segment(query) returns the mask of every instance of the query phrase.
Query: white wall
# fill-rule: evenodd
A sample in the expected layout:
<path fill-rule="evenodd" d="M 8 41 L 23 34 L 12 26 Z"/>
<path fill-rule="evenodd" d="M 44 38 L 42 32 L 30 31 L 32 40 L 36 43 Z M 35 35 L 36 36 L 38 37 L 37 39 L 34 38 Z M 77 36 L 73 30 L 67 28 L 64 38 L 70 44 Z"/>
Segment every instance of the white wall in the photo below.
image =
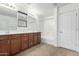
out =
<path fill-rule="evenodd" d="M 39 19 L 37 15 L 32 14 L 27 11 L 28 9 L 27 5 L 25 4 L 19 4 L 18 6 L 18 10 L 22 11 L 23 12 L 27 13 L 27 27 L 25 28 L 21 27 L 17 27 L 17 32 L 39 32 Z M 24 6 L 26 7 L 23 7 Z"/>
<path fill-rule="evenodd" d="M 42 34 L 42 38 L 43 40 L 42 41 L 49 44 L 56 46 L 57 46 L 57 8 L 54 8 L 54 15 L 48 16 L 50 17 L 45 17 L 43 22 L 44 24 L 43 33 Z"/>
<path fill-rule="evenodd" d="M 38 31 L 43 32 L 44 26 L 44 17 L 42 16 L 38 16 Z"/>
<path fill-rule="evenodd" d="M 38 27 L 37 21 L 38 23 L 37 19 L 29 15 L 27 17 L 27 27 L 18 27 L 18 25 L 16 30 L 9 30 L 10 33 L 20 33 L 23 32 L 21 33 L 33 32 L 39 32 Z"/>
<path fill-rule="evenodd" d="M 8 16 L 5 16 L 5 13 L 6 13 L 6 15 L 7 15 L 7 11 L 5 10 L 5 8 L 3 8 L 3 10 L 0 10 L 1 11 L 5 10 L 5 13 L 3 12 L 4 14 L 3 16 L 5 16 L 5 17 L 3 17 L 2 16 L 0 18 L 2 17 L 2 19 L 0 19 L 0 21 L 3 21 L 3 23 L 2 22 L 0 23 L 1 24 L 0 29 L 2 29 L 2 30 L 0 30 L 0 34 L 9 34 L 9 33 L 21 33 L 22 32 L 22 33 L 25 33 L 25 32 L 39 32 L 39 28 L 38 27 L 39 27 L 39 24 L 38 23 L 40 22 L 38 21 L 38 17 L 34 16 L 35 15 L 29 14 L 27 15 L 27 27 L 24 28 L 24 27 L 18 27 L 18 19 L 17 19 L 17 14 L 16 11 L 15 12 L 16 13 L 16 19 L 13 18 L 13 16 L 9 15 Z M 25 11 L 26 11 L 26 9 L 22 9 L 22 7 L 19 10 L 26 13 Z M 4 30 L 2 28 L 3 28 L 2 25 L 4 25 Z M 11 13 L 8 13 L 8 14 L 11 14 Z M 2 12 L 0 12 L 1 14 Z M 2 20 L 2 19 L 4 19 Z M 4 21 L 6 21 L 4 22 Z M 12 14 L 13 15 L 13 14 Z M 6 17 L 6 18 L 5 17 Z M 16 23 L 16 24 L 15 23 Z M 14 24 L 15 24 L 15 25 Z M 2 28 L 1 27 L 2 27 Z M 6 28 L 7 27 L 7 28 Z"/>
<path fill-rule="evenodd" d="M 9 32 L 9 30 L 16 30 L 17 24 L 17 12 L 16 11 L 5 7 L 0 5 L 0 34 L 4 34 Z"/>

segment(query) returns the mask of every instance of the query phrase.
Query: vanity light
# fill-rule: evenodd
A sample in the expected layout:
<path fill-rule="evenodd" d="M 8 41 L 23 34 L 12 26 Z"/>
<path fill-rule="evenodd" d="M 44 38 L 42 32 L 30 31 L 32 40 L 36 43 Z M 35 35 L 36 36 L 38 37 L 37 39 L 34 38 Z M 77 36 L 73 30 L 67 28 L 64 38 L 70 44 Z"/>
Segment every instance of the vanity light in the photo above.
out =
<path fill-rule="evenodd" d="M 0 3 L 0 6 L 2 6 L 12 10 L 15 10 L 16 12 L 17 9 L 15 5 L 14 4 L 4 3 Z"/>

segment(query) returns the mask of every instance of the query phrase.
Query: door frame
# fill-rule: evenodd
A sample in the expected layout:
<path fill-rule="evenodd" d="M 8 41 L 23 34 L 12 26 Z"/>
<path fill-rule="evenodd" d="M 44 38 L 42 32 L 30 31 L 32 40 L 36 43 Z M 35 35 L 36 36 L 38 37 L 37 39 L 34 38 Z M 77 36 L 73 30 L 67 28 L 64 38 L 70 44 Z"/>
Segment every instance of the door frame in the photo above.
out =
<path fill-rule="evenodd" d="M 79 46 L 78 48 L 79 44 L 79 36 L 78 38 L 79 34 L 79 30 L 78 32 L 79 28 L 79 23 L 78 25 L 79 21 L 78 18 L 79 20 L 79 7 L 77 10 L 77 29 L 76 27 L 77 33 L 77 50 L 79 53 Z"/>

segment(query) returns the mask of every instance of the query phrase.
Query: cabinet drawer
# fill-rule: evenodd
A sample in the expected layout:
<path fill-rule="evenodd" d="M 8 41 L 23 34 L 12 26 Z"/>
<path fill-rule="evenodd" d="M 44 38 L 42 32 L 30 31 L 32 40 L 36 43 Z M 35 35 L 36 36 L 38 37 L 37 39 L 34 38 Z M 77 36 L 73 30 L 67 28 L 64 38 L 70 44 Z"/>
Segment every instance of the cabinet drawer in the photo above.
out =
<path fill-rule="evenodd" d="M 33 37 L 33 33 L 29 33 L 27 34 L 31 37 Z"/>
<path fill-rule="evenodd" d="M 10 35 L 9 37 L 14 39 L 15 38 L 20 38 L 20 35 L 15 35 L 17 34 L 13 35 Z"/>
<path fill-rule="evenodd" d="M 41 36 L 41 33 L 40 32 L 36 34 L 40 35 L 38 36 Z"/>
<path fill-rule="evenodd" d="M 0 40 L 5 40 L 10 38 L 6 35 L 5 37 L 5 35 L 1 35 L 0 38 Z"/>
<path fill-rule="evenodd" d="M 21 37 L 22 40 L 28 40 L 28 37 Z"/>
<path fill-rule="evenodd" d="M 22 36 L 28 37 L 28 34 L 22 34 Z"/>

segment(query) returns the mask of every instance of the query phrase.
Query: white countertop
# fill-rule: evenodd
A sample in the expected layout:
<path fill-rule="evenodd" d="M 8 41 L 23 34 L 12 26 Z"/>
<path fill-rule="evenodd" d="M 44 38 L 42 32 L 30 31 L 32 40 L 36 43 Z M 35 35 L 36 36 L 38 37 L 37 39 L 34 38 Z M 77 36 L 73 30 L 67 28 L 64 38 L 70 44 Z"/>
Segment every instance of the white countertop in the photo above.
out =
<path fill-rule="evenodd" d="M 39 31 L 29 31 L 27 32 L 0 32 L 0 35 L 6 35 L 17 34 L 26 33 L 30 33 L 37 32 Z"/>

